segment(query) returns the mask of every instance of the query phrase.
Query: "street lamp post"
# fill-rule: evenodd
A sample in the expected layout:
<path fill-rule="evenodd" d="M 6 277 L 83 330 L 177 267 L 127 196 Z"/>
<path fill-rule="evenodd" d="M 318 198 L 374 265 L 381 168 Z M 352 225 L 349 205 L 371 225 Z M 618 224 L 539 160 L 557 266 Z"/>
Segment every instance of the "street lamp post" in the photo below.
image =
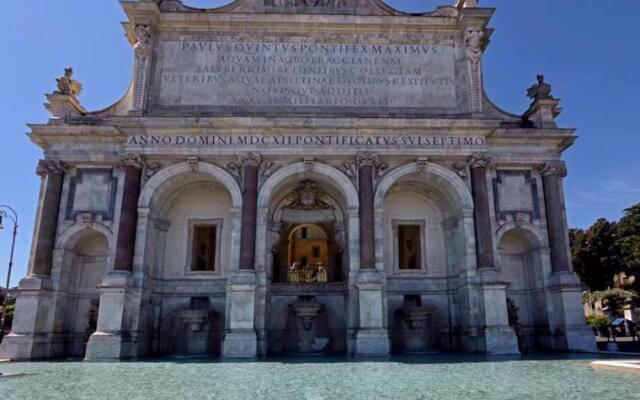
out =
<path fill-rule="evenodd" d="M 6 294 L 3 301 L 2 307 L 2 311 L 0 319 L 0 341 L 4 336 L 4 331 L 7 305 L 8 305 L 10 281 L 12 269 L 14 252 L 17 232 L 18 224 L 18 215 L 14 209 L 6 205 L 0 205 L 0 229 L 4 229 L 3 222 L 3 218 L 9 218 L 13 223 L 12 243 L 11 248 L 6 281 Z M 12 212 L 8 214 L 7 210 Z"/>

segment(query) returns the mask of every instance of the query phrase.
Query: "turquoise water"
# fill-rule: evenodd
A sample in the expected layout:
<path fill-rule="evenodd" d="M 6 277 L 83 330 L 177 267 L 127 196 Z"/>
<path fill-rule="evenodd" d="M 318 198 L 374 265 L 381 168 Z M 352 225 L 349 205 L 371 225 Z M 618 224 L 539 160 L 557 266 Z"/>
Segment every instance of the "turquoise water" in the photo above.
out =
<path fill-rule="evenodd" d="M 208 360 L 105 363 L 70 362 L 0 363 L 0 371 L 4 374 L 28 374 L 21 376 L 0 378 L 0 399 L 125 399 L 129 400 L 146 399 L 287 400 L 291 399 L 320 400 L 352 399 L 437 400 L 546 399 L 640 399 L 640 374 L 591 369 L 588 364 L 594 358 L 576 357 L 556 357 L 515 359 L 511 358 L 489 358 L 478 356 L 430 356 L 422 357 L 392 358 L 386 361 L 353 361 L 345 359 L 279 359 L 255 362 L 221 362 Z"/>

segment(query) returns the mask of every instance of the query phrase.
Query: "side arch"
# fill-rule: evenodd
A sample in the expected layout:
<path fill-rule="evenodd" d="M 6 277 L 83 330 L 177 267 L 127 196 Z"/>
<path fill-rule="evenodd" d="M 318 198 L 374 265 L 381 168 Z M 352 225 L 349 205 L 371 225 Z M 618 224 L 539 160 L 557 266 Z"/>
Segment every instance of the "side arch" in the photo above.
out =
<path fill-rule="evenodd" d="M 55 249 L 73 250 L 77 244 L 86 234 L 93 232 L 101 233 L 106 239 L 110 250 L 114 245 L 114 236 L 110 229 L 102 224 L 97 223 L 90 226 L 83 224 L 75 224 L 65 229 L 58 237 L 55 244 Z"/>
<path fill-rule="evenodd" d="M 437 187 L 443 189 L 444 193 L 452 203 L 458 205 L 458 209 L 468 209 L 473 208 L 473 198 L 467 186 L 458 175 L 446 168 L 437 164 L 429 163 L 425 166 L 420 166 L 415 162 L 402 165 L 388 172 L 379 183 L 376 188 L 374 199 L 374 208 L 382 208 L 384 204 L 384 198 L 389 189 L 404 176 L 412 174 L 424 174 L 437 185 Z"/>
<path fill-rule="evenodd" d="M 202 162 L 197 162 L 197 167 L 194 172 L 194 167 L 186 162 L 175 164 L 162 169 L 147 181 L 143 187 L 139 199 L 138 208 L 149 208 L 155 195 L 166 187 L 170 187 L 170 181 L 183 174 L 190 174 L 197 173 L 210 176 L 223 185 L 229 192 L 231 196 L 233 207 L 242 208 L 242 192 L 237 182 L 232 175 L 222 168 L 213 164 Z"/>

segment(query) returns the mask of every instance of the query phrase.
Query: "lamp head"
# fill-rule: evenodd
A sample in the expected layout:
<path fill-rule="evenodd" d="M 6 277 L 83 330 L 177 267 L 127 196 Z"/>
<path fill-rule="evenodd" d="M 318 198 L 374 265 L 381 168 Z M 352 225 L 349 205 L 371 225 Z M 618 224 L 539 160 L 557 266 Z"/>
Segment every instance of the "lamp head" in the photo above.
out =
<path fill-rule="evenodd" d="M 0 230 L 2 230 L 4 228 L 3 223 L 3 217 L 1 213 L 0 216 Z"/>

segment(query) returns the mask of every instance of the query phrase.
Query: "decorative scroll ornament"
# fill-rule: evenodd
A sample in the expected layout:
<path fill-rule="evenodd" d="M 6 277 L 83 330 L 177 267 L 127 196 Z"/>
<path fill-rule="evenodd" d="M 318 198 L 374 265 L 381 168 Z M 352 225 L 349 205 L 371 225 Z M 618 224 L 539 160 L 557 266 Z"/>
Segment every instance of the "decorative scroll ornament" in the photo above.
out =
<path fill-rule="evenodd" d="M 306 210 L 329 209 L 334 207 L 323 200 L 326 195 L 323 189 L 319 187 L 316 182 L 310 180 L 306 180 L 301 182 L 297 189 L 287 196 L 286 200 L 287 204 L 284 208 L 298 210 Z"/>
<path fill-rule="evenodd" d="M 56 78 L 57 85 L 57 89 L 53 94 L 67 95 L 75 97 L 81 94 L 83 88 L 82 84 L 72 78 L 74 72 L 72 67 L 68 67 L 70 68 L 65 68 L 63 77 Z"/>
<path fill-rule="evenodd" d="M 473 63 L 477 63 L 481 60 L 482 52 L 482 40 L 484 39 L 485 33 L 482 29 L 472 28 L 468 28 L 465 32 L 465 52 L 467 59 Z"/>
<path fill-rule="evenodd" d="M 135 153 L 130 153 L 120 158 L 116 163 L 116 168 L 121 169 L 132 166 L 138 169 L 142 169 L 145 163 L 142 155 Z"/>
<path fill-rule="evenodd" d="M 151 27 L 147 25 L 136 25 L 134 29 L 134 35 L 137 41 L 137 42 L 134 46 L 134 51 L 137 57 L 145 59 L 151 54 L 151 48 L 152 34 Z"/>
<path fill-rule="evenodd" d="M 566 165 L 563 161 L 557 160 L 553 160 L 555 161 L 550 161 L 539 167 L 540 173 L 544 176 L 556 175 L 563 178 L 567 176 L 567 170 Z"/>
<path fill-rule="evenodd" d="M 538 100 L 553 100 L 554 98 L 551 94 L 552 88 L 549 84 L 544 81 L 544 75 L 538 73 L 537 78 L 537 83 L 532 85 L 527 91 L 527 96 L 535 101 Z"/>
<path fill-rule="evenodd" d="M 489 155 L 485 154 L 476 154 L 471 157 L 469 164 L 469 167 L 473 169 L 474 168 L 489 168 L 493 167 L 493 161 L 491 157 Z"/>
<path fill-rule="evenodd" d="M 345 162 L 340 168 L 345 175 L 353 182 L 357 185 L 358 172 L 358 168 L 356 164 L 357 163 L 349 162 Z"/>
<path fill-rule="evenodd" d="M 68 170 L 71 167 L 67 163 L 62 161 L 46 160 L 39 160 L 36 169 L 36 174 L 42 177 L 44 177 L 50 174 L 61 174 Z"/>

